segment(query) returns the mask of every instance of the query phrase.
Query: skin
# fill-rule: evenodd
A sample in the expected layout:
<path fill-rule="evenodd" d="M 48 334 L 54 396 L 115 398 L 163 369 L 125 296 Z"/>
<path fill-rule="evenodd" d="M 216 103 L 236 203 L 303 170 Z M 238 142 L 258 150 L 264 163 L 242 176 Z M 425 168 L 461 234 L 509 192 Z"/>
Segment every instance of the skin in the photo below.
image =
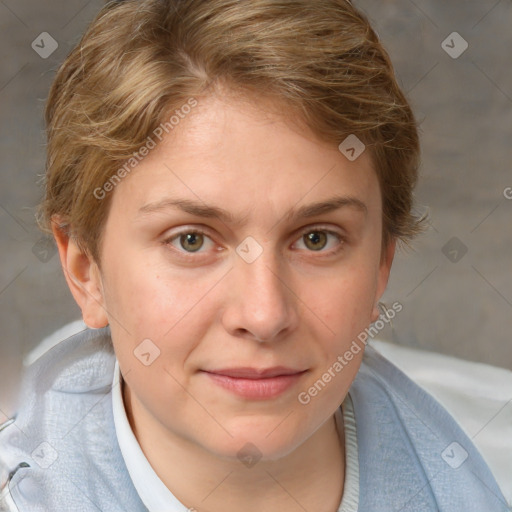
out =
<path fill-rule="evenodd" d="M 377 304 L 386 286 L 395 249 L 394 241 L 382 252 L 382 204 L 378 181 L 367 151 L 352 163 L 333 146 L 262 106 L 266 103 L 245 101 L 226 95 L 213 94 L 200 100 L 198 106 L 115 188 L 101 248 L 101 268 L 58 229 L 54 231 L 67 281 L 88 326 L 98 328 L 110 324 L 114 347 L 125 383 L 123 392 L 126 410 L 134 433 L 156 473 L 182 503 L 199 511 L 313 510 L 335 512 L 342 498 L 345 460 L 344 447 L 335 428 L 334 417 L 360 367 L 363 350 L 305 406 L 298 402 L 298 394 L 308 389 L 349 347 L 356 336 L 378 317 Z M 291 389 L 272 399 L 256 400 L 239 397 L 213 383 L 204 370 L 244 366 L 265 368 L 279 365 L 306 370 Z M 227 209 L 239 223 L 191 215 L 174 207 L 148 208 L 170 197 L 192 200 Z M 336 195 L 356 199 L 365 205 L 364 210 L 352 204 L 309 218 L 288 218 L 286 214 L 300 207 L 329 199 Z M 150 339 L 161 353 L 148 367 L 141 363 L 133 352 L 144 339 Z M 250 264 L 235 251 L 248 236 L 256 240 L 263 252 Z M 262 458 L 251 468 L 241 463 L 236 454 L 247 442 L 256 447 Z M 200 228 L 207 232 L 187 245 L 187 238 L 176 236 Z M 308 243 L 305 233 L 317 233 L 320 238 Z M 339 234 L 341 238 L 325 233 L 325 228 Z"/>

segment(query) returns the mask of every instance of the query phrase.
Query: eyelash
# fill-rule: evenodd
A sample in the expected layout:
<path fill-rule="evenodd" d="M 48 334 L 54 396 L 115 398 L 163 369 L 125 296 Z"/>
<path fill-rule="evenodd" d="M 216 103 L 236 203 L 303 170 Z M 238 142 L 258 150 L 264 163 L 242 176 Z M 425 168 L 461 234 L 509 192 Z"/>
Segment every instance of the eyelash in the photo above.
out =
<path fill-rule="evenodd" d="M 180 237 L 187 234 L 197 234 L 205 236 L 211 240 L 211 236 L 204 230 L 200 228 L 196 228 L 192 229 L 188 229 L 174 234 L 170 237 L 166 238 L 162 243 L 166 246 L 171 246 L 173 251 L 175 251 L 181 258 L 188 260 L 193 260 L 197 259 L 196 254 L 200 254 L 201 247 L 198 252 L 187 252 L 182 249 L 177 249 L 172 246 L 172 242 L 175 240 L 179 240 Z M 337 247 L 328 251 L 321 250 L 317 251 L 318 254 L 322 254 L 324 256 L 332 256 L 338 253 L 343 247 L 347 239 L 338 232 L 319 226 L 313 226 L 313 228 L 307 228 L 301 231 L 297 239 L 297 240 L 301 240 L 303 236 L 309 233 L 321 232 L 333 236 L 337 239 L 338 243 Z M 307 250 L 307 252 L 315 253 L 316 251 L 311 250 Z"/>

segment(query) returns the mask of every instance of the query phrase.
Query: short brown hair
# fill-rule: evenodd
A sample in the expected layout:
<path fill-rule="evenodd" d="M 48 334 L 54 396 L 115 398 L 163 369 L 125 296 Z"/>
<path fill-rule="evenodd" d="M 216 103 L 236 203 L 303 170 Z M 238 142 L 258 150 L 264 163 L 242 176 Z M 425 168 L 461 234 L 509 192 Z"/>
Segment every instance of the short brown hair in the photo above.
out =
<path fill-rule="evenodd" d="M 410 107 L 396 80 L 390 59 L 366 17 L 346 0 L 130 0 L 107 3 L 58 71 L 49 95 L 46 114 L 48 140 L 46 182 L 46 197 L 40 208 L 40 226 L 48 230 L 55 215 L 64 220 L 60 228 L 66 228 L 99 263 L 103 227 L 108 214 L 111 194 L 100 201 L 94 191 L 104 186 L 166 120 L 170 112 L 222 83 L 248 97 L 267 96 L 284 105 L 321 139 L 339 145 L 349 134 L 354 134 L 368 147 L 379 179 L 383 201 L 383 244 L 394 238 L 407 241 L 420 231 L 421 220 L 412 215 L 413 195 L 419 161 L 419 146 L 416 122 Z"/>

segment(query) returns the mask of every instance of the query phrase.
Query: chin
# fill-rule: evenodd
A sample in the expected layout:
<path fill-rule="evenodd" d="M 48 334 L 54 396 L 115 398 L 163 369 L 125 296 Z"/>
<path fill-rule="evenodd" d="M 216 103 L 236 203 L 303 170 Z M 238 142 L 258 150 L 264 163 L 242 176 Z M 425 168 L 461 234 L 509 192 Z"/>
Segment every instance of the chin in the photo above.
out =
<path fill-rule="evenodd" d="M 243 425 L 233 426 L 227 429 L 233 436 L 224 435 L 220 438 L 210 440 L 210 451 L 218 456 L 231 459 L 235 458 L 249 466 L 257 460 L 275 460 L 283 458 L 295 450 L 307 436 L 290 430 L 290 425 L 279 425 L 281 420 L 266 421 L 257 426 L 255 418 L 249 419 L 250 426 L 246 421 Z"/>

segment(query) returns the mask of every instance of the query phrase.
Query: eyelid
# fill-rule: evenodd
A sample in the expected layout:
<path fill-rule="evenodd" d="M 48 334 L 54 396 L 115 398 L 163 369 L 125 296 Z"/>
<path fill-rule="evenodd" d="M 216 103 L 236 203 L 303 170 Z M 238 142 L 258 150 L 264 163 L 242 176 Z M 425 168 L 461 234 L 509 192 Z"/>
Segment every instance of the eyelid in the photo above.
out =
<path fill-rule="evenodd" d="M 313 254 L 318 254 L 324 256 L 331 256 L 337 253 L 347 241 L 347 236 L 337 231 L 330 227 L 324 225 L 318 224 L 307 226 L 299 231 L 294 244 L 301 240 L 304 235 L 308 233 L 315 232 L 323 232 L 331 235 L 337 238 L 338 244 L 336 248 L 330 250 L 310 251 L 306 251 Z"/>
<path fill-rule="evenodd" d="M 196 254 L 200 255 L 204 253 L 201 252 L 202 247 L 197 253 L 191 252 L 187 252 L 183 250 L 180 250 L 172 246 L 172 242 L 184 235 L 192 233 L 202 235 L 208 238 L 215 244 L 215 242 L 212 238 L 208 231 L 201 227 L 195 227 L 189 226 L 167 237 L 162 241 L 163 245 L 167 246 L 171 246 L 173 251 L 186 259 L 197 258 Z"/>
<path fill-rule="evenodd" d="M 299 241 L 305 234 L 317 231 L 324 232 L 336 237 L 338 240 L 338 247 L 334 249 L 326 251 L 321 250 L 315 253 L 328 256 L 335 254 L 344 244 L 347 240 L 346 236 L 330 227 L 320 224 L 312 224 L 297 231 L 294 236 L 294 241 L 293 245 Z M 215 243 L 211 235 L 208 230 L 202 227 L 189 226 L 165 238 L 162 243 L 165 245 L 173 245 L 170 243 L 183 235 L 193 233 L 205 236 Z M 196 253 L 183 251 L 172 247 L 178 254 L 186 259 L 195 258 L 202 254 L 201 249 Z M 314 254 L 316 251 L 306 251 Z"/>
<path fill-rule="evenodd" d="M 298 231 L 298 235 L 301 236 L 308 233 L 317 231 L 321 231 L 336 235 L 342 238 L 345 236 L 340 232 L 336 231 L 335 229 L 328 225 L 318 224 L 313 224 L 302 228 Z"/>

